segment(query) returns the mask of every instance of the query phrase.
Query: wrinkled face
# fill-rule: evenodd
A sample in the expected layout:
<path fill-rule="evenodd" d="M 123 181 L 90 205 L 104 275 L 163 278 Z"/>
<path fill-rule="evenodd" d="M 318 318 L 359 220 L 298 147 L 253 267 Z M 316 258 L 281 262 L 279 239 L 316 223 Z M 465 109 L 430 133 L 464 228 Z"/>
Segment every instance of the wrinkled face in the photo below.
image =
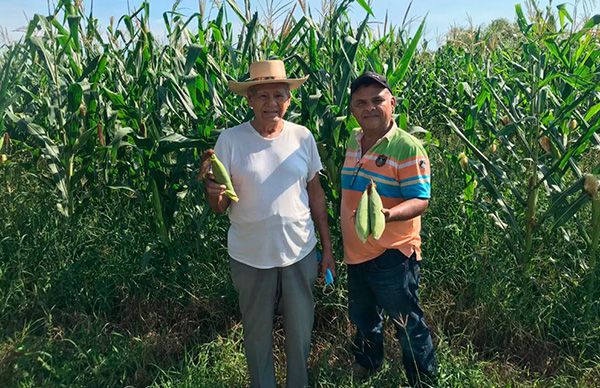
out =
<path fill-rule="evenodd" d="M 247 99 L 250 106 L 254 112 L 255 117 L 259 122 L 267 124 L 272 123 L 276 123 L 282 120 L 290 104 L 291 97 L 288 84 L 284 83 L 274 83 L 254 86 L 249 89 L 247 95 Z"/>
<path fill-rule="evenodd" d="M 396 99 L 392 95 L 388 89 L 376 84 L 361 86 L 353 93 L 351 103 L 351 112 L 357 120 L 364 131 L 369 131 L 374 132 L 383 130 L 388 128 L 391 123 L 393 111 L 396 105 Z"/>

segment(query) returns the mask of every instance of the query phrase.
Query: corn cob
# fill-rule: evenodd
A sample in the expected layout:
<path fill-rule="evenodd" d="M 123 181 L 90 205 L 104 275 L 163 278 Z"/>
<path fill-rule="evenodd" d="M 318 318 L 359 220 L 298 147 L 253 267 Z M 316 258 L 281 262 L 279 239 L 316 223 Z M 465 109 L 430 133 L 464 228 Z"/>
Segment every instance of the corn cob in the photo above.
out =
<path fill-rule="evenodd" d="M 469 164 L 468 163 L 468 158 L 464 152 L 462 152 L 458 155 L 458 159 L 461 169 L 466 172 L 468 168 Z"/>
<path fill-rule="evenodd" d="M 355 226 L 356 232 L 360 240 L 364 243 L 367 239 L 370 233 L 369 212 L 369 202 L 368 187 L 363 193 L 360 199 L 355 215 Z"/>
<path fill-rule="evenodd" d="M 595 198 L 599 191 L 600 185 L 600 181 L 597 177 L 592 174 L 585 174 L 584 179 L 584 191 L 593 199 Z"/>
<path fill-rule="evenodd" d="M 385 216 L 382 212 L 383 206 L 381 198 L 377 191 L 375 183 L 371 180 L 370 187 L 367 187 L 363 193 L 359 201 L 355 216 L 355 226 L 356 232 L 360 240 L 365 243 L 369 236 L 372 235 L 374 239 L 378 240 L 382 235 L 385 229 Z"/>
<path fill-rule="evenodd" d="M 382 211 L 383 207 L 382 201 L 380 196 L 377 191 L 375 182 L 371 181 L 371 192 L 369 198 L 369 223 L 373 238 L 377 240 L 381 237 L 385 229 L 385 216 Z"/>
<path fill-rule="evenodd" d="M 570 119 L 568 126 L 570 130 L 574 130 L 578 127 L 578 123 L 577 120 L 573 119 L 571 121 Z"/>
<path fill-rule="evenodd" d="M 216 182 L 226 186 L 225 194 L 232 200 L 235 202 L 239 201 L 234 189 L 229 175 L 223 164 L 219 160 L 214 153 L 210 156 L 211 160 L 211 165 L 213 173 L 215 177 Z"/>

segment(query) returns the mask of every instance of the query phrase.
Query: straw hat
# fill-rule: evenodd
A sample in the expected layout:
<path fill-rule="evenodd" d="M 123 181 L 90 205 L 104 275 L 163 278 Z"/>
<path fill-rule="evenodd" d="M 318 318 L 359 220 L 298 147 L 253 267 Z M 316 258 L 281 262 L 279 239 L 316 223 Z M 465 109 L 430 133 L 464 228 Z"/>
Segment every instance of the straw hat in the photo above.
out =
<path fill-rule="evenodd" d="M 239 95 L 245 96 L 249 87 L 261 84 L 284 83 L 289 84 L 290 90 L 296 89 L 304 83 L 309 78 L 307 76 L 297 79 L 289 79 L 287 77 L 283 61 L 279 60 L 256 61 L 250 65 L 249 79 L 246 81 L 239 82 L 231 80 L 227 83 L 230 90 Z"/>

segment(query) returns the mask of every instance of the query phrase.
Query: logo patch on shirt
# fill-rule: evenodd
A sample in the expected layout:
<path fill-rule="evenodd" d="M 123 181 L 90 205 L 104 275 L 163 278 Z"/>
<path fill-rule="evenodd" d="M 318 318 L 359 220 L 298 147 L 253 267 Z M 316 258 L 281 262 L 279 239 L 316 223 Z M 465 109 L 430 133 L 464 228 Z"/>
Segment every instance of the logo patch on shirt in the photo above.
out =
<path fill-rule="evenodd" d="M 421 169 L 425 169 L 426 165 L 426 161 L 424 160 L 420 160 L 419 162 L 419 166 Z"/>
<path fill-rule="evenodd" d="M 382 167 L 387 161 L 387 156 L 383 155 L 379 155 L 375 161 L 376 166 L 378 167 Z"/>

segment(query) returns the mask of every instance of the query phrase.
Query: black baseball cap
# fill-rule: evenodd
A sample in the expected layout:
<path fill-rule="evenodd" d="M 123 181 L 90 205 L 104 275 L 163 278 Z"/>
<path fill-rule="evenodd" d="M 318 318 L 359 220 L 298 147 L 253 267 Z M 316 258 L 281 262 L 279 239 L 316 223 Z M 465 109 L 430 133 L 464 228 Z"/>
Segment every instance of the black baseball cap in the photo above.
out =
<path fill-rule="evenodd" d="M 350 90 L 352 95 L 359 87 L 373 84 L 377 84 L 391 91 L 391 88 L 387 82 L 386 77 L 377 73 L 370 71 L 366 71 L 363 73 L 351 83 Z"/>

